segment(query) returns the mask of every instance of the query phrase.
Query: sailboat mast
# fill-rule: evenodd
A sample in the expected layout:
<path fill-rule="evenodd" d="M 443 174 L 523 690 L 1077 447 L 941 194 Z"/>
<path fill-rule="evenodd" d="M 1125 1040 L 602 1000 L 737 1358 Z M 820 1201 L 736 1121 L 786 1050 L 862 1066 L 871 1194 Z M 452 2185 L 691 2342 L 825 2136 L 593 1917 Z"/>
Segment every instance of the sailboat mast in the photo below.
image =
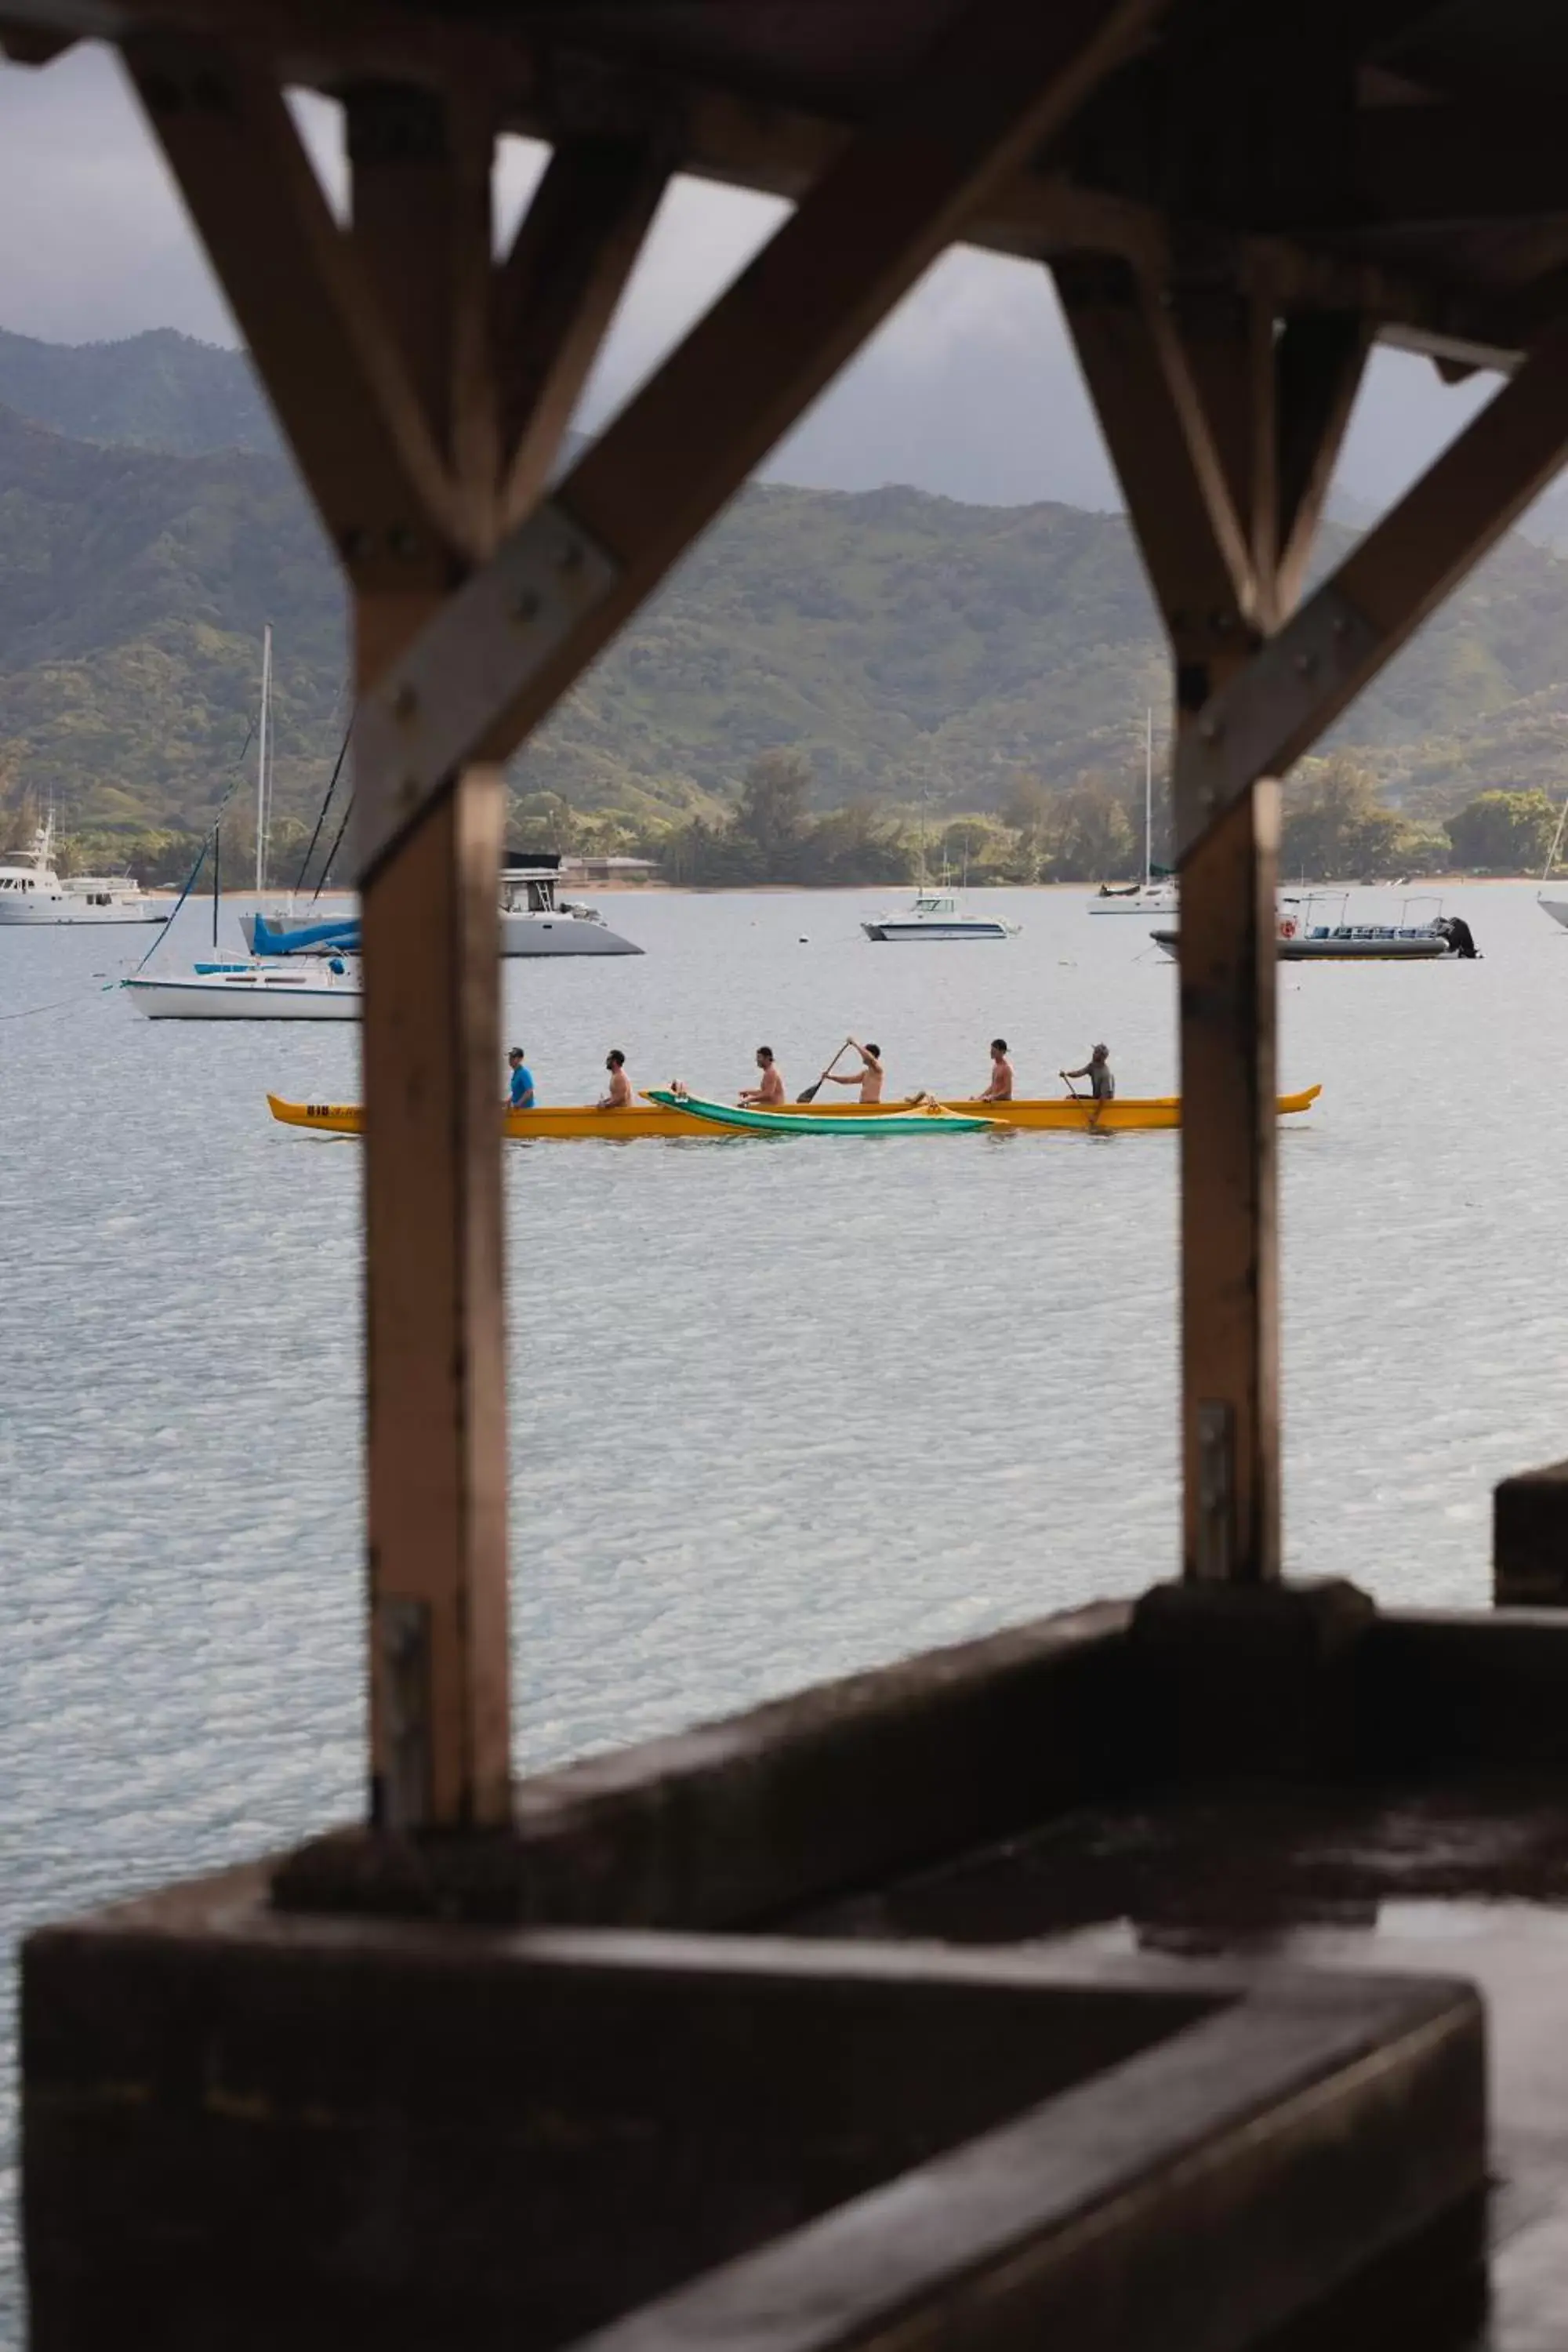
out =
<path fill-rule="evenodd" d="M 1568 824 L 1568 793 L 1566 793 L 1541 879 L 1543 885 L 1550 877 L 1552 870 L 1556 862 L 1565 824 Z"/>
<path fill-rule="evenodd" d="M 269 771 L 272 633 L 270 623 L 264 625 L 258 750 L 256 859 L 256 887 L 258 898 L 265 887 L 268 839 L 270 812 L 270 777 Z"/>
<path fill-rule="evenodd" d="M 1146 891 L 1150 887 L 1152 880 L 1152 707 L 1146 707 L 1145 748 L 1145 863 L 1143 885 Z"/>

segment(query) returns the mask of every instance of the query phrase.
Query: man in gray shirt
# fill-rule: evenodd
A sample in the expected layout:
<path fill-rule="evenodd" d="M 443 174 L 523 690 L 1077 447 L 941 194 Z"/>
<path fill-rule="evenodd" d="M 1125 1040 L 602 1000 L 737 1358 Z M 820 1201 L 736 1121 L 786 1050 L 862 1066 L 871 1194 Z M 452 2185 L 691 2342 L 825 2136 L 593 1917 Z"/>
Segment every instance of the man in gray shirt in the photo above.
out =
<path fill-rule="evenodd" d="M 1098 1130 L 1103 1115 L 1104 1106 L 1115 1097 L 1115 1080 L 1109 1064 L 1109 1047 L 1101 1043 L 1093 1047 L 1089 1062 L 1077 1069 L 1061 1071 L 1058 1074 L 1069 1083 L 1073 1078 L 1087 1076 L 1094 1104 L 1088 1125 L 1091 1130 Z"/>

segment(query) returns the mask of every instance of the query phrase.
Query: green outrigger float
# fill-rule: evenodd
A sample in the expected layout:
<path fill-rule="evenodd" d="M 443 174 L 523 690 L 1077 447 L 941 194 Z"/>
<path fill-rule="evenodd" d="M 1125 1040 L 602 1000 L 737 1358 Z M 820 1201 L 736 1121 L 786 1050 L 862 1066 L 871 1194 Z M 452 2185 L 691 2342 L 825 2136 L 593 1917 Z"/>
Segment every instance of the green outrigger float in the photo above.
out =
<path fill-rule="evenodd" d="M 716 1127 L 738 1132 L 874 1135 L 882 1136 L 903 1133 L 972 1132 L 987 1129 L 994 1122 L 984 1118 L 950 1112 L 935 1102 L 905 1110 L 875 1112 L 858 1118 L 852 1111 L 826 1115 L 805 1110 L 767 1111 L 724 1105 L 693 1097 L 676 1086 L 667 1089 L 649 1088 L 647 1098 L 670 1109 L 680 1111 Z"/>

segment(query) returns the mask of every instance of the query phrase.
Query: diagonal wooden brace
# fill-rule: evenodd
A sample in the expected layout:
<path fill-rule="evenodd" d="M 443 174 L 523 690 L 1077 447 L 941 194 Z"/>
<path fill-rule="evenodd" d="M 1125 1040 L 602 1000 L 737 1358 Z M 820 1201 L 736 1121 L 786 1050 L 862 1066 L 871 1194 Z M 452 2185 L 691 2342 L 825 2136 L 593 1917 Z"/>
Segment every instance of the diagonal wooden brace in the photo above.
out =
<path fill-rule="evenodd" d="M 1309 749 L 1545 488 L 1568 457 L 1568 319 L 1542 337 L 1517 373 L 1297 614 L 1205 704 L 1177 754 L 1178 857 L 1184 859 L 1261 775 L 1280 775 Z"/>
<path fill-rule="evenodd" d="M 214 44 L 172 34 L 138 34 L 124 43 L 125 61 L 148 118 L 218 273 L 313 496 L 344 561 L 358 581 L 394 590 L 447 577 L 466 537 L 462 509 L 403 352 L 350 240 L 333 218 L 281 92 L 268 75 Z"/>
<path fill-rule="evenodd" d="M 668 160 L 657 141 L 584 137 L 557 147 L 497 277 L 495 312 L 501 394 L 501 436 L 504 458 L 503 520 L 510 528 L 524 517 L 539 497 L 668 180 Z"/>
<path fill-rule="evenodd" d="M 446 643 L 468 638 L 486 646 L 482 695 L 471 672 L 460 686 L 447 684 L 428 643 L 414 645 L 363 707 L 357 735 L 357 871 L 370 873 L 466 759 L 503 759 L 556 702 L 929 264 L 947 247 L 987 193 L 1060 130 L 1161 12 L 1163 0 L 1061 0 L 1049 10 L 985 0 L 961 17 L 886 112 L 830 163 L 800 207 L 503 551 L 459 590 L 440 619 Z M 563 541 L 580 546 L 586 578 L 563 623 L 529 607 Z"/>

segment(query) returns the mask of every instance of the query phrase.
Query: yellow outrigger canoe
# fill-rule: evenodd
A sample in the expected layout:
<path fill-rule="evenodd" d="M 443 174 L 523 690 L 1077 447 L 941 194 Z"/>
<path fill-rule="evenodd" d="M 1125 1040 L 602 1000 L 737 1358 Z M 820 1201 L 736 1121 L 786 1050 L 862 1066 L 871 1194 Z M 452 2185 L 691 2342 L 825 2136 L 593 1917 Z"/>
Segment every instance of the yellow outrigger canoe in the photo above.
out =
<path fill-rule="evenodd" d="M 503 1134 L 515 1139 L 631 1139 L 647 1137 L 722 1139 L 723 1130 L 689 1114 L 645 1102 L 620 1111 L 605 1112 L 587 1105 L 500 1112 Z M 1082 1131 L 1088 1129 L 1093 1103 L 1083 1097 L 1016 1099 L 1007 1104 L 953 1099 L 942 1104 L 948 1111 L 1016 1129 Z M 289 1102 L 269 1094 L 267 1100 L 275 1120 L 328 1134 L 351 1135 L 362 1132 L 363 1114 L 360 1106 Z M 1106 1104 L 1099 1125 L 1102 1131 L 1170 1129 L 1181 1124 L 1181 1098 L 1123 1098 Z M 1281 1116 L 1303 1113 L 1317 1100 L 1322 1087 L 1317 1086 L 1278 1099 Z M 814 1106 L 814 1115 L 866 1117 L 868 1108 L 853 1102 Z M 908 1110 L 915 1098 L 879 1106 L 886 1111 Z"/>

